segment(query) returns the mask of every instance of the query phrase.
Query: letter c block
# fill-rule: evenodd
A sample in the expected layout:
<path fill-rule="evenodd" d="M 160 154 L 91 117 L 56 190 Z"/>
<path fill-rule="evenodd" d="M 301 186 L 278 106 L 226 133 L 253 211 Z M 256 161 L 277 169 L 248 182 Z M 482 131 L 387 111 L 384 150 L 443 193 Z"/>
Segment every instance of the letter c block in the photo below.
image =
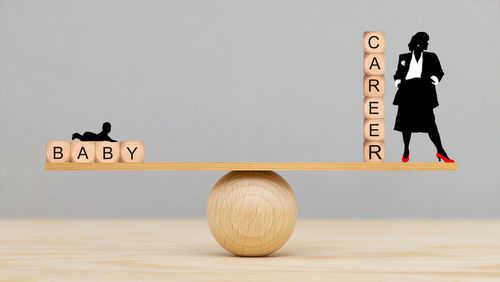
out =
<path fill-rule="evenodd" d="M 366 31 L 368 32 L 364 32 L 363 39 L 363 49 L 365 53 L 384 53 L 385 51 L 385 33 L 381 31 Z"/>

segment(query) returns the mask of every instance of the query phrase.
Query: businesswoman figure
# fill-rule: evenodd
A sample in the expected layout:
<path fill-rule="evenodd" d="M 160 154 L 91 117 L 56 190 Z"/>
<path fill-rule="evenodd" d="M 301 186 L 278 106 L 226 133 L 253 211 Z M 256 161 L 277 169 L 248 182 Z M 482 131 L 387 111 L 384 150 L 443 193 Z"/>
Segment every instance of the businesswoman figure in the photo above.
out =
<path fill-rule="evenodd" d="M 398 110 L 394 130 L 402 132 L 404 144 L 403 162 L 409 162 L 409 146 L 412 132 L 426 132 L 437 149 L 436 155 L 439 161 L 454 162 L 447 154 L 442 145 L 440 135 L 436 124 L 433 109 L 439 105 L 437 98 L 436 87 L 441 80 L 444 74 L 438 58 L 436 54 L 429 52 L 423 52 L 428 48 L 429 35 L 424 32 L 418 32 L 411 39 L 409 46 L 410 53 L 400 54 L 398 62 L 397 71 L 394 77 L 397 90 L 393 104 L 398 106 Z"/>

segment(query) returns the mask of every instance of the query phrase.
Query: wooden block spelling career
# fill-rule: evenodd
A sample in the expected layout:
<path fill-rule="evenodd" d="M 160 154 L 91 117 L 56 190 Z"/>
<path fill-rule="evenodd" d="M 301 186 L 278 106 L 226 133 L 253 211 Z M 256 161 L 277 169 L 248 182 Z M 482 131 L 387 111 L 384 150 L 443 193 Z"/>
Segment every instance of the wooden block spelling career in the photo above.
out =
<path fill-rule="evenodd" d="M 363 103 L 363 114 L 364 118 L 363 129 L 364 144 L 363 145 L 363 158 L 365 162 L 381 162 L 385 160 L 385 145 L 383 141 L 385 137 L 385 123 L 384 119 L 385 113 L 385 104 L 384 100 L 385 88 L 385 79 L 384 75 L 385 71 L 385 33 L 380 31 L 368 31 L 363 34 L 363 48 L 364 52 L 363 71 L 365 75 L 363 78 L 363 93 L 365 97 Z"/>
<path fill-rule="evenodd" d="M 101 163 L 114 163 L 119 161 L 120 159 L 120 146 L 119 142 L 113 142 L 104 141 L 100 142 L 96 142 L 96 162 Z"/>
<path fill-rule="evenodd" d="M 385 78 L 382 74 L 378 76 L 364 76 L 363 79 L 363 92 L 364 96 L 369 97 L 383 97 L 385 93 Z"/>
<path fill-rule="evenodd" d="M 385 145 L 384 141 L 365 141 L 363 144 L 363 160 L 366 162 L 384 162 L 385 160 Z"/>
<path fill-rule="evenodd" d="M 90 163 L 95 162 L 95 155 L 96 157 L 95 150 L 95 142 L 72 141 L 71 144 L 71 162 L 80 163 Z"/>
<path fill-rule="evenodd" d="M 121 142 L 120 143 L 120 162 L 131 163 L 137 163 L 144 162 L 144 158 L 145 154 L 144 149 L 144 143 L 141 141 L 123 141 Z"/>
<path fill-rule="evenodd" d="M 385 137 L 385 123 L 384 119 L 366 119 L 364 120 L 363 131 L 363 136 L 366 142 L 367 141 L 383 141 Z"/>
<path fill-rule="evenodd" d="M 379 97 L 365 97 L 363 103 L 363 110 L 364 118 L 367 119 L 383 119 L 385 115 L 385 102 L 383 98 Z"/>
<path fill-rule="evenodd" d="M 70 142 L 66 141 L 49 141 L 46 145 L 46 161 L 52 163 L 60 163 L 69 162 L 70 160 Z"/>

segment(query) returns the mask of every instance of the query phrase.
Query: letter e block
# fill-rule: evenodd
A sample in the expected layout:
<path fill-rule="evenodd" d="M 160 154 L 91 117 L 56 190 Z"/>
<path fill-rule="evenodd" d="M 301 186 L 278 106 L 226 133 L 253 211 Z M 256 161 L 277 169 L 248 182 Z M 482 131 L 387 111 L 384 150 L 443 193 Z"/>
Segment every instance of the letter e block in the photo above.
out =
<path fill-rule="evenodd" d="M 385 54 L 374 53 L 372 54 L 365 54 L 364 57 L 364 74 L 367 75 L 383 75 L 385 71 Z"/>
<path fill-rule="evenodd" d="M 382 74 L 378 76 L 364 76 L 363 79 L 363 92 L 364 96 L 369 97 L 383 97 L 385 93 L 385 78 Z"/>
<path fill-rule="evenodd" d="M 100 142 L 96 142 L 95 144 L 96 152 L 96 162 L 101 163 L 115 163 L 119 161 L 120 157 L 120 146 L 119 142 L 113 142 L 104 141 Z"/>
<path fill-rule="evenodd" d="M 363 49 L 365 53 L 384 53 L 385 51 L 385 33 L 381 31 L 366 31 L 368 32 L 364 32 L 363 39 Z"/>
<path fill-rule="evenodd" d="M 384 118 L 385 114 L 385 102 L 383 98 L 377 97 L 365 97 L 363 103 L 363 110 L 364 118 L 367 119 L 380 119 Z"/>
<path fill-rule="evenodd" d="M 385 158 L 385 143 L 382 141 L 365 141 L 363 144 L 363 158 L 364 162 L 384 162 Z"/>
<path fill-rule="evenodd" d="M 53 163 L 60 163 L 69 162 L 70 160 L 70 142 L 66 141 L 49 141 L 46 145 L 46 162 Z"/>
<path fill-rule="evenodd" d="M 88 163 L 95 162 L 95 142 L 71 141 L 71 162 L 80 163 Z"/>
<path fill-rule="evenodd" d="M 120 142 L 120 160 L 121 162 L 130 163 L 137 163 L 144 162 L 145 156 L 144 143 L 141 141 L 124 141 Z"/>
<path fill-rule="evenodd" d="M 365 119 L 364 121 L 363 132 L 363 136 L 366 141 L 383 141 L 385 137 L 385 123 L 384 119 Z"/>

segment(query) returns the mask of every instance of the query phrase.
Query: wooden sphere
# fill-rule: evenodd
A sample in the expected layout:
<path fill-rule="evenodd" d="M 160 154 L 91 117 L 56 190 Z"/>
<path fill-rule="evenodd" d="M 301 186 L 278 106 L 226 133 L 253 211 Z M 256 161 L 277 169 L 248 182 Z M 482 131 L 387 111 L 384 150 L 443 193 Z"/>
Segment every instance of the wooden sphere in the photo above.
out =
<path fill-rule="evenodd" d="M 234 171 L 227 174 L 217 182 L 210 193 L 207 205 L 207 217 L 210 230 L 218 243 L 229 252 L 241 256 L 265 256 L 274 252 L 284 245 L 293 232 L 297 215 L 297 204 L 293 191 L 287 182 L 276 173 L 269 171 Z"/>

